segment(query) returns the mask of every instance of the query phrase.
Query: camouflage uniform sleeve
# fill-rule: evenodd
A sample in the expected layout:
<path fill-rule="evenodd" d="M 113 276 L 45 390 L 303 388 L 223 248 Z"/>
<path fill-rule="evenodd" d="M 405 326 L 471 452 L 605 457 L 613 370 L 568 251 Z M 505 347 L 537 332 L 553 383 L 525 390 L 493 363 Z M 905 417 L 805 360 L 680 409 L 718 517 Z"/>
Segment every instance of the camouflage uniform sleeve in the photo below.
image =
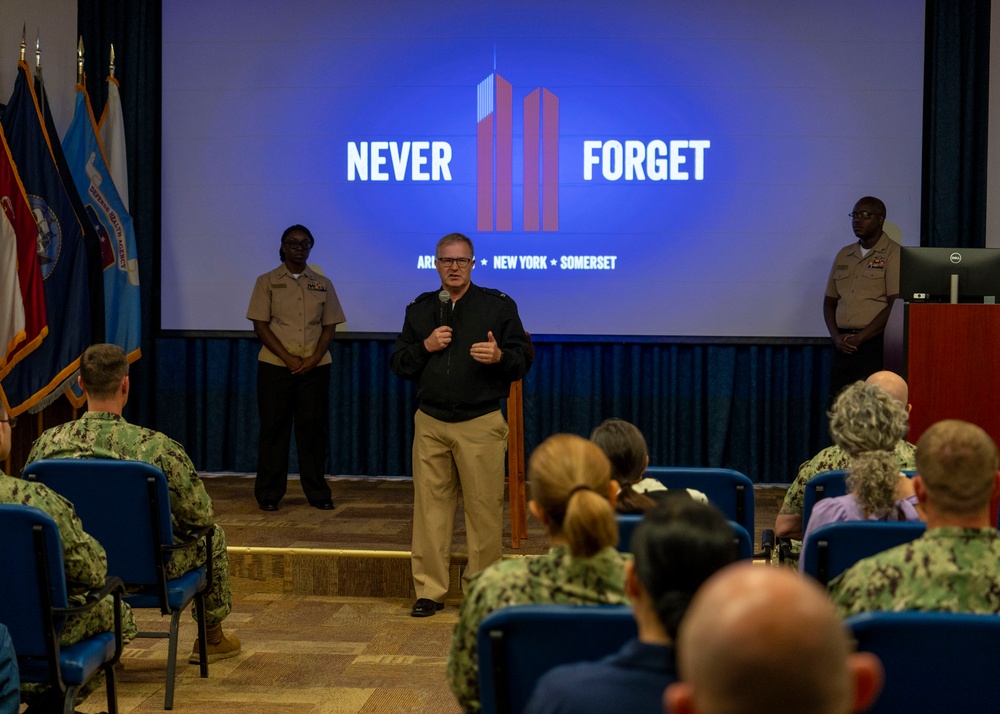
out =
<path fill-rule="evenodd" d="M 901 441 L 896 448 L 896 455 L 902 469 L 907 470 L 915 469 L 916 465 L 915 457 L 916 455 L 916 446 L 906 441 Z"/>
<path fill-rule="evenodd" d="M 509 561 L 512 565 L 500 564 L 480 573 L 472 579 L 467 593 L 462 602 L 458 621 L 453 632 L 452 644 L 448 659 L 446 673 L 450 688 L 463 712 L 479 712 L 481 708 L 478 669 L 477 635 L 480 624 L 490 613 L 504 606 L 532 601 L 531 596 L 518 597 L 517 592 L 531 589 L 527 585 L 516 591 L 510 587 L 524 581 L 524 574 L 518 567 L 517 561 Z"/>
<path fill-rule="evenodd" d="M 897 563 L 883 556 L 863 559 L 833 580 L 828 586 L 833 603 L 843 617 L 869 611 L 892 611 L 898 609 L 894 604 L 895 594 L 901 582 L 907 577 Z"/>
<path fill-rule="evenodd" d="M 817 472 L 813 470 L 812 466 L 813 460 L 809 460 L 800 465 L 797 475 L 793 482 L 786 492 L 785 497 L 780 512 L 783 514 L 791 514 L 802 515 L 804 506 L 804 493 L 806 484 Z"/>
<path fill-rule="evenodd" d="M 188 533 L 199 528 L 213 524 L 214 516 L 212 502 L 188 455 L 178 443 L 170 439 L 166 439 L 154 461 L 165 473 L 170 491 L 172 518 L 175 531 Z"/>
<path fill-rule="evenodd" d="M 479 625 L 486 616 L 496 609 L 496 604 L 482 585 L 482 578 L 478 577 L 472 581 L 469 593 L 463 598 L 458 621 L 453 632 L 452 642 L 447 663 L 446 675 L 451 690 L 463 712 L 477 712 L 482 708 L 479 700 L 477 636 Z"/>
<path fill-rule="evenodd" d="M 48 441 L 49 441 L 48 432 L 43 432 L 33 443 L 25 462 L 27 464 L 46 458 L 45 455 L 49 450 Z"/>
<path fill-rule="evenodd" d="M 831 446 L 822 450 L 811 459 L 801 465 L 795 480 L 786 493 L 785 499 L 781 508 L 781 512 L 802 515 L 804 507 L 804 495 L 807 483 L 816 476 L 825 471 L 845 469 L 849 466 L 849 459 L 845 453 L 836 446 Z"/>
<path fill-rule="evenodd" d="M 69 502 L 61 496 L 45 488 L 43 496 L 39 488 L 39 496 L 45 503 L 38 506 L 52 515 L 57 525 L 63 545 L 65 571 L 68 590 L 80 592 L 103 587 L 107 573 L 107 562 L 105 550 L 95 539 L 84 531 L 82 522 Z"/>

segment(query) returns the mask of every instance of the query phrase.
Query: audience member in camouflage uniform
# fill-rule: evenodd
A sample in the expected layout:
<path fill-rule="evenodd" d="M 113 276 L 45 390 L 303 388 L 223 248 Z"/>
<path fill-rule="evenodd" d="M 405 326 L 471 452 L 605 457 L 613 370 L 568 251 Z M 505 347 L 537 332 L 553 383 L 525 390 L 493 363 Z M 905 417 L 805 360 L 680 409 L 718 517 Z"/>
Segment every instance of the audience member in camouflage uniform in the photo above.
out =
<path fill-rule="evenodd" d="M 36 507 L 51 516 L 58 528 L 63 547 L 63 555 L 67 592 L 70 606 L 83 605 L 88 592 L 104 587 L 107 570 L 107 561 L 104 548 L 83 530 L 82 523 L 70 502 L 41 484 L 26 481 L 5 475 L 0 469 L 0 503 Z M 86 613 L 68 617 L 59 641 L 64 647 L 99 633 L 112 631 L 114 626 L 113 598 L 109 595 L 98 606 Z M 0 462 L 9 456 L 11 445 L 10 427 L 4 408 L 0 404 Z M 135 636 L 136 628 L 131 609 L 123 602 L 123 642 L 128 642 Z M 39 694 L 47 688 L 26 684 L 22 688 L 26 693 Z M 96 679 L 94 687 L 102 680 Z"/>
<path fill-rule="evenodd" d="M 681 681 L 669 685 L 663 695 L 664 710 L 677 714 L 769 714 L 773 712 L 809 712 L 813 714 L 844 714 L 868 710 L 880 693 L 884 672 L 875 654 L 854 652 L 849 636 L 821 587 L 814 581 L 783 569 L 762 567 L 743 563 L 726 567 L 711 578 L 698 590 L 678 630 L 677 661 Z"/>
<path fill-rule="evenodd" d="M 19 670 L 16 656 L 8 629 L 0 623 L 0 712 L 18 712 L 20 707 L 19 680 Z"/>
<path fill-rule="evenodd" d="M 844 616 L 861 612 L 914 610 L 994 614 L 1000 613 L 1000 534 L 990 517 L 990 504 L 1000 493 L 1000 460 L 994 441 L 978 426 L 958 420 L 946 420 L 933 425 L 921 437 L 917 446 L 917 474 L 913 479 L 917 496 L 927 515 L 927 529 L 924 535 L 913 541 L 860 561 L 830 583 L 832 599 Z"/>
<path fill-rule="evenodd" d="M 179 443 L 159 432 L 127 423 L 121 414 L 129 394 L 128 364 L 123 351 L 117 345 L 97 344 L 87 349 L 81 359 L 79 385 L 87 393 L 88 409 L 79 419 L 47 430 L 34 442 L 27 462 L 53 458 L 94 458 L 139 460 L 160 468 L 166 476 L 170 493 L 173 530 L 178 538 L 188 538 L 194 530 L 214 524 L 212 503 L 191 461 Z M 213 535 L 213 580 L 205 598 L 209 662 L 234 656 L 241 650 L 237 637 L 224 635 L 221 623 L 231 612 L 232 602 L 226 539 L 221 527 L 215 523 Z M 167 566 L 168 577 L 176 577 L 205 563 L 206 555 L 203 543 L 195 551 L 176 552 Z M 189 662 L 198 664 L 199 654 L 196 642 Z"/>
<path fill-rule="evenodd" d="M 800 553 L 803 533 L 802 519 L 806 484 L 820 473 L 832 470 L 847 470 L 850 464 L 850 456 L 838 446 L 834 445 L 822 450 L 811 459 L 802 464 L 794 481 L 787 491 L 775 522 L 775 537 L 792 539 L 791 553 Z M 871 375 L 865 382 L 883 388 L 909 411 L 911 406 L 908 402 L 908 387 L 905 381 L 897 374 L 887 371 L 880 371 Z M 901 439 L 895 446 L 894 454 L 901 468 L 905 470 L 913 469 L 915 464 L 915 446 Z"/>
<path fill-rule="evenodd" d="M 447 668 L 447 676 L 451 689 L 464 712 L 480 711 L 476 638 L 480 623 L 490 612 L 510 605 L 540 603 L 573 604 L 627 604 L 622 555 L 616 551 L 617 529 L 613 507 L 608 498 L 617 491 L 617 484 L 610 479 L 611 468 L 607 458 L 596 445 L 578 436 L 561 434 L 546 439 L 534 452 L 529 461 L 528 470 L 532 493 L 529 510 L 546 527 L 551 548 L 548 555 L 498 562 L 472 578 L 467 589 L 453 637 Z"/>

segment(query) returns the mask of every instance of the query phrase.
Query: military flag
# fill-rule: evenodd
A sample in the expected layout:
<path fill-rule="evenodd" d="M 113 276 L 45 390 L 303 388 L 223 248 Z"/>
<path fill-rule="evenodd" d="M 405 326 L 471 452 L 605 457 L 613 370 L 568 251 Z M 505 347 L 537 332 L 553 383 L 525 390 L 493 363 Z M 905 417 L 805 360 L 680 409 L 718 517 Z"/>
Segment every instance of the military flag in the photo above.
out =
<path fill-rule="evenodd" d="M 20 61 L 12 95 L 0 120 L 15 164 L 18 168 L 38 230 L 38 257 L 43 281 L 49 333 L 39 346 L 16 364 L 0 382 L 4 397 L 12 416 L 30 409 L 37 411 L 61 393 L 61 388 L 79 367 L 79 357 L 91 341 L 91 324 L 87 258 L 83 232 L 55 163 L 53 145 L 58 148 L 57 137 L 50 137 L 45 128 L 42 109 L 29 77 L 27 64 Z"/>
<path fill-rule="evenodd" d="M 63 141 L 62 147 L 74 182 L 88 216 L 100 239 L 103 272 L 105 341 L 120 346 L 131 362 L 139 357 L 140 343 L 139 279 L 134 230 L 132 221 L 122 202 L 108 168 L 98 136 L 91 105 L 85 88 L 82 84 L 77 86 L 74 117 Z"/>
<path fill-rule="evenodd" d="M 107 100 L 98 125 L 101 144 L 104 150 L 108 168 L 125 210 L 129 212 L 128 183 L 128 174 L 124 122 L 118 82 L 113 75 L 107 78 Z M 112 46 L 112 64 L 114 60 L 114 51 Z"/>
<path fill-rule="evenodd" d="M 0 127 L 0 222 L 0 379 L 17 363 L 38 346 L 47 333 L 44 288 L 37 254 L 38 230 L 3 132 Z"/>

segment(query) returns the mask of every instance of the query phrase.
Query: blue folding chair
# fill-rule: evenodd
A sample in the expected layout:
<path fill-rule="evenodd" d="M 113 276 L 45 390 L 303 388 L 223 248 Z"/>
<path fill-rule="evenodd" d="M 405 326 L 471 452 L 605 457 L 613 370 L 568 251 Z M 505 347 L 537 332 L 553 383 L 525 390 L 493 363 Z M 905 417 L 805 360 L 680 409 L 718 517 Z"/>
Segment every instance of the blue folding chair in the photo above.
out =
<path fill-rule="evenodd" d="M 1000 615 L 986 615 L 907 611 L 903 612 L 871 612 L 851 616 L 845 622 L 854 635 L 858 650 L 873 653 L 881 660 L 886 675 L 883 690 L 869 712 L 875 714 L 939 714 L 943 712 L 960 712 L 964 714 L 995 714 L 998 708 L 993 678 L 1000 669 Z"/>
<path fill-rule="evenodd" d="M 846 479 L 848 470 L 833 470 L 821 472 L 806 483 L 803 499 L 802 532 L 804 533 L 812 510 L 818 501 L 828 497 L 837 497 L 847 494 Z"/>
<path fill-rule="evenodd" d="M 824 586 L 858 561 L 920 537 L 926 531 L 926 524 L 922 522 L 878 521 L 863 521 L 859 520 L 831 523 L 816 529 L 804 543 L 799 562 L 799 570 L 812 576 Z"/>
<path fill-rule="evenodd" d="M 752 534 L 755 528 L 754 513 L 754 496 L 753 483 L 746 475 L 731 469 L 700 467 L 648 467 L 645 475 L 658 481 L 668 488 L 692 488 L 705 493 L 711 503 L 720 509 L 729 520 L 736 521 Z"/>
<path fill-rule="evenodd" d="M 617 550 L 624 553 L 631 552 L 631 543 L 633 534 L 636 527 L 643 517 L 643 514 L 616 514 L 616 520 L 618 527 L 619 536 Z"/>
<path fill-rule="evenodd" d="M 86 604 L 69 607 L 61 538 L 54 520 L 46 513 L 35 507 L 16 505 L 0 505 L 0 570 L 4 575 L 0 584 L 0 619 L 7 624 L 16 651 L 21 682 L 48 683 L 63 700 L 63 711 L 67 714 L 74 712 L 74 701 L 79 690 L 100 672 L 104 672 L 109 714 L 117 714 L 118 707 L 114 668 L 122 652 L 121 596 L 123 591 L 122 581 L 116 577 L 108 577 L 102 590 L 88 595 Z M 66 647 L 60 646 L 60 637 L 67 617 L 93 610 L 110 593 L 114 598 L 114 628 L 112 632 L 103 632 Z"/>
<path fill-rule="evenodd" d="M 40 482 L 72 502 L 87 532 L 99 541 L 107 552 L 109 572 L 121 578 L 126 587 L 125 601 L 133 608 L 159 608 L 162 615 L 171 615 L 168 631 L 140 631 L 137 636 L 169 639 L 165 701 L 164 708 L 171 710 L 173 703 L 180 615 L 192 602 L 196 602 L 201 677 L 208 677 L 207 647 L 204 596 L 211 582 L 212 560 L 211 526 L 200 529 L 188 540 L 175 543 L 172 527 L 169 491 L 165 475 L 157 467 L 139 461 L 91 459 L 51 459 L 29 463 L 22 472 L 25 479 Z M 205 540 L 207 561 L 205 565 L 168 580 L 166 568 L 173 552 L 196 547 L 201 539 Z"/>
<path fill-rule="evenodd" d="M 631 552 L 631 542 L 634 531 L 643 516 L 639 514 L 616 514 L 616 520 L 618 525 L 619 537 L 617 549 L 621 552 Z M 748 532 L 737 522 L 730 520 L 729 523 L 734 533 L 734 540 L 738 549 L 738 559 L 742 560 L 754 558 L 752 539 Z"/>
<path fill-rule="evenodd" d="M 629 606 L 566 605 L 543 604 L 505 607 L 488 615 L 480 625 L 477 635 L 480 695 L 483 714 L 507 714 L 523 712 L 539 678 L 553 667 L 572 662 L 597 660 L 615 652 L 630 639 L 637 636 L 637 628 Z"/>

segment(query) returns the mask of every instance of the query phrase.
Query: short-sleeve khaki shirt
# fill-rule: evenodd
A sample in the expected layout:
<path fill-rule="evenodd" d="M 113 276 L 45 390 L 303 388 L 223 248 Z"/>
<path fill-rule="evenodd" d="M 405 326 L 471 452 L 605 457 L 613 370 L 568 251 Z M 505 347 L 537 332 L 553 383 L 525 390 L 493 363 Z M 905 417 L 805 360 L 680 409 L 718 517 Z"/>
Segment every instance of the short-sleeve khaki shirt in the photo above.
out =
<path fill-rule="evenodd" d="M 867 256 L 863 256 L 860 244 L 856 242 L 841 249 L 834 260 L 825 293 L 827 297 L 837 299 L 836 316 L 837 327 L 843 330 L 864 329 L 887 305 L 889 296 L 899 296 L 899 278 L 900 246 L 884 232 Z"/>
<path fill-rule="evenodd" d="M 267 322 L 274 335 L 291 354 L 304 358 L 310 356 L 316 349 L 323 327 L 344 322 L 346 318 L 331 281 L 308 267 L 296 279 L 283 263 L 278 268 L 258 277 L 253 290 L 247 314 L 249 320 Z M 259 361 L 280 366 L 284 362 L 263 345 L 259 354 Z M 320 365 L 332 363 L 328 352 L 320 361 Z"/>

